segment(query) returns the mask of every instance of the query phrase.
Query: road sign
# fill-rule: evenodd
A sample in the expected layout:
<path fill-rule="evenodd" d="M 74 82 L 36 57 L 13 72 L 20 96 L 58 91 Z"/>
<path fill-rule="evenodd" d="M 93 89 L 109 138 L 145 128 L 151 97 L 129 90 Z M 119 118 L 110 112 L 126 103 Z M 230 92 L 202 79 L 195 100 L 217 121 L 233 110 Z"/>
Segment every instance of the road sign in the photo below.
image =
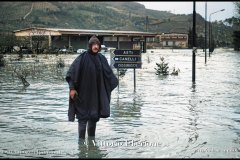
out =
<path fill-rule="evenodd" d="M 141 68 L 141 63 L 114 63 L 113 67 L 114 66 L 116 68 Z"/>
<path fill-rule="evenodd" d="M 140 53 L 141 55 L 140 50 L 115 50 L 113 53 L 116 55 L 140 55 Z"/>
<path fill-rule="evenodd" d="M 141 56 L 116 56 L 112 59 L 116 62 L 141 62 Z"/>
<path fill-rule="evenodd" d="M 116 68 L 141 68 L 141 63 L 142 65 L 141 58 L 141 54 L 140 50 L 115 50 L 113 53 L 113 57 L 111 63 L 112 61 L 112 66 L 114 66 Z"/>
<path fill-rule="evenodd" d="M 141 57 L 141 51 L 139 50 L 114 50 L 113 55 L 111 51 L 111 66 L 112 66 L 118 69 L 121 68 L 132 68 L 134 71 L 134 90 L 135 92 L 136 80 L 136 76 L 135 69 L 137 68 L 141 68 L 142 64 Z M 118 75 L 119 77 L 119 73 L 118 71 Z"/>

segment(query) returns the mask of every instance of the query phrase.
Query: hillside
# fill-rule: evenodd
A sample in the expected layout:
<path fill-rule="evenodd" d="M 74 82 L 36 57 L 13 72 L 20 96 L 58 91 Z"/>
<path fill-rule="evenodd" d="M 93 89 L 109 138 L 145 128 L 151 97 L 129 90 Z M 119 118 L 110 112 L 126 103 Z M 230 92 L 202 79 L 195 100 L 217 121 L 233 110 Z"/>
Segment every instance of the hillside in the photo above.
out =
<path fill-rule="evenodd" d="M 159 11 L 147 9 L 141 4 L 134 2 L 68 2 L 64 1 L 56 2 L 53 1 L 45 2 L 24 1 L 26 2 L 0 2 L 0 30 L 3 32 L 7 31 L 10 32 L 17 29 L 32 27 L 43 27 L 64 28 L 87 29 L 114 30 L 146 31 L 155 32 L 163 33 L 164 32 L 173 32 L 188 33 L 188 29 L 192 27 L 192 15 L 176 15 L 166 11 Z M 196 21 L 198 35 L 204 35 L 204 18 L 197 14 Z M 230 28 L 223 25 L 220 30 L 227 32 L 227 36 L 232 33 Z M 146 28 L 146 19 L 148 22 Z"/>

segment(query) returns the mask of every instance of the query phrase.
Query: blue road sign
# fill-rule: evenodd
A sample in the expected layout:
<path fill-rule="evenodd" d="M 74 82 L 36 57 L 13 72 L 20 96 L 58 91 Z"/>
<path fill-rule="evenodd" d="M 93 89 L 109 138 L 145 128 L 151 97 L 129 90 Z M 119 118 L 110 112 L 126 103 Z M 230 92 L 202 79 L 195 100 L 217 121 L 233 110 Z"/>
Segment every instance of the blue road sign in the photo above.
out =
<path fill-rule="evenodd" d="M 118 61 L 123 62 L 141 62 L 141 56 L 116 56 L 112 59 L 116 62 L 120 62 Z"/>
<path fill-rule="evenodd" d="M 141 63 L 114 63 L 113 67 L 114 66 L 116 68 L 141 68 Z"/>
<path fill-rule="evenodd" d="M 141 54 L 140 50 L 115 50 L 113 55 L 115 57 L 111 58 L 114 60 L 114 64 L 111 65 L 115 67 L 116 68 L 141 68 L 141 63 L 142 65 L 141 58 Z"/>
<path fill-rule="evenodd" d="M 140 50 L 115 50 L 114 53 L 116 55 L 140 55 L 141 54 Z"/>

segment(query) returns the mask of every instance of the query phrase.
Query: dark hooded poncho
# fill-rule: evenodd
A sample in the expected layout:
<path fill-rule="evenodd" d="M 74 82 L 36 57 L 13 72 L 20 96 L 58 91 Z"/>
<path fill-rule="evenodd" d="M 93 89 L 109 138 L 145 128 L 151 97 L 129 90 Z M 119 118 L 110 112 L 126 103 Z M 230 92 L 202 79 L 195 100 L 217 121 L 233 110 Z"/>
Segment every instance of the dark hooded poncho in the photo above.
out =
<path fill-rule="evenodd" d="M 66 81 L 68 82 L 70 89 L 75 89 L 78 94 L 73 101 L 69 96 L 69 100 L 68 119 L 70 121 L 75 121 L 75 114 L 78 120 L 93 120 L 97 121 L 101 118 L 106 118 L 110 116 L 110 107 L 111 91 L 118 86 L 118 80 L 114 74 L 108 63 L 107 59 L 101 53 L 95 54 L 92 53 L 90 49 L 77 57 L 71 65 L 67 73 L 66 77 Z"/>

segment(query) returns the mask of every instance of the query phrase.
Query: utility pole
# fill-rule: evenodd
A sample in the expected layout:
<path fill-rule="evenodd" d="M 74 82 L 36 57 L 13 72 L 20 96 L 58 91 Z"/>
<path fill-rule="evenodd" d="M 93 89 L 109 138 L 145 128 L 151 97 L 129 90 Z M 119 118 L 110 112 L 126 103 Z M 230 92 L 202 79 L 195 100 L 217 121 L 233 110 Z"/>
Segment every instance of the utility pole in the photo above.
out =
<path fill-rule="evenodd" d="M 192 82 L 196 83 L 195 82 L 195 73 L 196 75 L 195 70 L 196 70 L 195 63 L 196 65 L 195 58 L 196 60 L 195 52 L 197 51 L 196 42 L 196 16 L 195 5 L 195 1 L 193 1 L 193 42 L 192 40 L 193 44 L 193 49 L 192 53 L 193 51 L 192 60 Z"/>
<path fill-rule="evenodd" d="M 207 2 L 205 2 L 205 65 L 207 62 L 207 50 L 206 52 L 207 48 Z"/>
<path fill-rule="evenodd" d="M 146 32 L 148 32 L 148 16 L 146 16 Z"/>

